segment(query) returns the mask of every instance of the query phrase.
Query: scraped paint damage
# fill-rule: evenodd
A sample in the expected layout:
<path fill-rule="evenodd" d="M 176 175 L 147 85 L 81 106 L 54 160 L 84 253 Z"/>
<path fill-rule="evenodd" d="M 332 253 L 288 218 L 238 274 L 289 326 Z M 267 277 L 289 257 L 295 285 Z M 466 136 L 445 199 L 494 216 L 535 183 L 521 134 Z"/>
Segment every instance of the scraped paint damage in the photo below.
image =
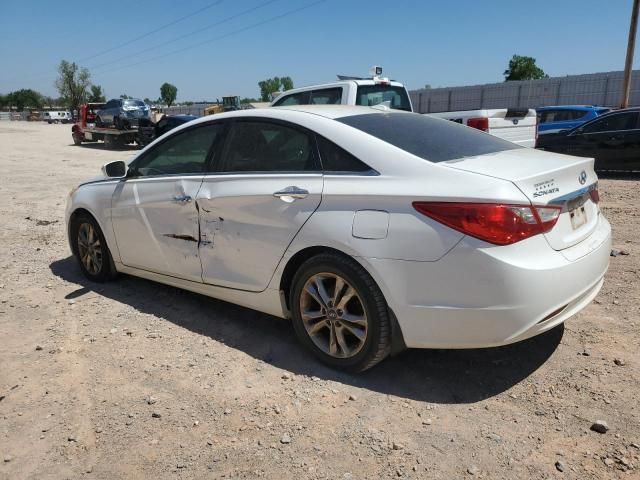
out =
<path fill-rule="evenodd" d="M 164 234 L 165 238 L 166 237 L 183 240 L 197 243 L 198 241 L 196 238 L 190 235 L 169 234 Z"/>

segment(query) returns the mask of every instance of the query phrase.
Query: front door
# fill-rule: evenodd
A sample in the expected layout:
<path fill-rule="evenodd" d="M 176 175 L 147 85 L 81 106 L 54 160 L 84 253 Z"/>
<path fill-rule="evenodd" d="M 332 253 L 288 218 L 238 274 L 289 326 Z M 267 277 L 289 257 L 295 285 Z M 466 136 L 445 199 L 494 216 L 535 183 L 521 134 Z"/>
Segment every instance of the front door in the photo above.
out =
<path fill-rule="evenodd" d="M 222 128 L 221 124 L 208 124 L 190 128 L 171 136 L 136 159 L 130 166 L 132 176 L 121 183 L 114 193 L 112 200 L 112 221 L 118 249 L 122 262 L 128 266 L 199 282 L 203 281 L 199 253 L 199 214 L 196 199 L 210 155 Z"/>
<path fill-rule="evenodd" d="M 261 291 L 266 288 L 287 248 L 299 230 L 320 204 L 323 185 L 323 180 L 312 135 L 294 125 L 271 120 L 246 118 L 235 120 L 232 124 L 219 160 L 215 163 L 215 172 L 205 177 L 197 198 L 200 207 L 201 245 L 200 251 L 204 283 L 252 291 Z"/>

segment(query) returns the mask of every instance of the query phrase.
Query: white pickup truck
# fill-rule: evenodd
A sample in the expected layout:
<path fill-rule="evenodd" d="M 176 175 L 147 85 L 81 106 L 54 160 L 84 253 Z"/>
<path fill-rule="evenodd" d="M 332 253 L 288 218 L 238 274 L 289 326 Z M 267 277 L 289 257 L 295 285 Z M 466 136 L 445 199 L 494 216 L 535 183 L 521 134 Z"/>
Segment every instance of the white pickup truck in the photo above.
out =
<path fill-rule="evenodd" d="M 520 145 L 533 148 L 535 146 L 537 134 L 537 119 L 535 109 L 519 108 L 513 108 L 511 109 L 486 109 L 463 111 L 434 113 L 426 114 L 428 115 L 449 120 L 482 130 L 493 135 Z"/>
<path fill-rule="evenodd" d="M 363 78 L 339 76 L 339 81 L 335 82 L 292 89 L 283 92 L 274 99 L 271 105 L 272 107 L 292 105 L 327 104 L 357 105 L 366 106 L 385 105 L 389 108 L 408 111 L 413 111 L 412 106 L 407 90 L 403 84 L 380 76 L 382 72 L 381 67 L 372 67 L 372 78 Z"/>

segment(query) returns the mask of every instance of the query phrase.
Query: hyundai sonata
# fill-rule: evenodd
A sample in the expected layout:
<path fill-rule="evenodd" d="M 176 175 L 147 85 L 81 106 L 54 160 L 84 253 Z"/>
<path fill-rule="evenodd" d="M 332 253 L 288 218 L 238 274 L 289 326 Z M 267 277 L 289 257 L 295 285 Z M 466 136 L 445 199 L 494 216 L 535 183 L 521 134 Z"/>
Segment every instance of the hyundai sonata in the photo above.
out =
<path fill-rule="evenodd" d="M 336 368 L 362 372 L 401 348 L 471 348 L 503 345 L 523 340 L 553 328 L 588 305 L 600 290 L 609 260 L 611 230 L 600 210 L 593 160 L 528 149 L 465 126 L 432 117 L 377 108 L 342 106 L 300 106 L 237 111 L 191 121 L 156 140 L 127 164 L 119 160 L 103 166 L 103 175 L 78 186 L 70 194 L 66 215 L 70 246 L 84 274 L 93 281 L 109 280 L 119 271 L 204 294 L 291 320 L 299 340 L 322 361 Z"/>

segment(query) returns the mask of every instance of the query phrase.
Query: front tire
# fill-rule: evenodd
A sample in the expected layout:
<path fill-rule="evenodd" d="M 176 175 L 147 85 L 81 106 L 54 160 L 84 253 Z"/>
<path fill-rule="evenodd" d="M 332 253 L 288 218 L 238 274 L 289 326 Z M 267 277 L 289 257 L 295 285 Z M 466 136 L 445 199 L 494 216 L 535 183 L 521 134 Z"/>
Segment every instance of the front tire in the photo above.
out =
<path fill-rule="evenodd" d="M 99 226 L 94 218 L 87 214 L 80 214 L 72 223 L 70 238 L 73 252 L 80 265 L 83 274 L 90 280 L 96 282 L 104 282 L 113 278 L 116 274 L 111 255 L 104 236 Z"/>
<path fill-rule="evenodd" d="M 359 372 L 369 369 L 389 355 L 391 348 L 391 325 L 387 304 L 377 284 L 364 268 L 352 258 L 334 253 L 325 253 L 313 257 L 305 262 L 296 273 L 293 279 L 290 295 L 290 300 L 294 330 L 302 344 L 324 363 L 333 368 L 354 372 Z"/>

